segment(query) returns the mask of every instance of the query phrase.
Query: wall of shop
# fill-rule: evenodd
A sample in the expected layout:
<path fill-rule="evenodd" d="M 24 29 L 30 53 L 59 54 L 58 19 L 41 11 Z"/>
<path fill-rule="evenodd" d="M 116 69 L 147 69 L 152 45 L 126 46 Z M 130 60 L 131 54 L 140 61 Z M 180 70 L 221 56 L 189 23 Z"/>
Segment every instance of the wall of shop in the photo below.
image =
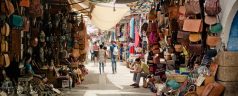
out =
<path fill-rule="evenodd" d="M 227 46 L 229 38 L 230 31 L 232 22 L 234 18 L 236 13 L 238 10 L 238 0 L 220 0 L 221 8 L 222 6 L 222 10 L 221 14 L 222 13 L 220 17 L 221 18 L 221 22 L 223 26 L 223 28 L 224 28 L 222 33 L 221 36 L 222 37 L 222 41 L 225 45 L 227 49 Z"/>

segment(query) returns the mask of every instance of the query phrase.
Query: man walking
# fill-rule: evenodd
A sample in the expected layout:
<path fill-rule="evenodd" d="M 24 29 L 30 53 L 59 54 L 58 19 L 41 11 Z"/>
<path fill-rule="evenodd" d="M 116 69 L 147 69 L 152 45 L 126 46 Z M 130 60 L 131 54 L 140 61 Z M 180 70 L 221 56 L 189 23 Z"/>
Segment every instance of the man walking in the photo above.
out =
<path fill-rule="evenodd" d="M 117 71 L 116 59 L 117 57 L 118 51 L 117 47 L 114 40 L 113 42 L 112 40 L 110 48 L 111 57 L 112 67 L 112 71 L 114 75 Z"/>

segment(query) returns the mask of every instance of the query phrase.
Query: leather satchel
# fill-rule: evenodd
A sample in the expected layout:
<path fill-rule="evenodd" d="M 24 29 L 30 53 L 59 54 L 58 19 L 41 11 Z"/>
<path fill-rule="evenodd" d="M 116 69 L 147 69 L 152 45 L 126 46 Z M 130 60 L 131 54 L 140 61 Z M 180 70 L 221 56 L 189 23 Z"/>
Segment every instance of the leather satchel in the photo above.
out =
<path fill-rule="evenodd" d="M 1 52 L 8 52 L 8 42 L 4 40 L 1 42 Z"/>
<path fill-rule="evenodd" d="M 4 59 L 5 63 L 4 67 L 6 68 L 9 67 L 10 63 L 10 58 L 8 54 L 4 54 Z"/>
<path fill-rule="evenodd" d="M 19 6 L 24 7 L 30 7 L 30 0 L 21 0 L 19 4 Z"/>
<path fill-rule="evenodd" d="M 205 18 L 205 23 L 209 25 L 213 25 L 217 23 L 217 17 L 215 16 L 210 16 L 206 15 Z"/>
<path fill-rule="evenodd" d="M 189 44 L 189 48 L 187 49 L 189 49 L 189 53 L 193 53 L 195 55 L 201 55 L 202 53 L 202 44 Z"/>
<path fill-rule="evenodd" d="M 9 17 L 13 14 L 15 10 L 13 5 L 11 1 L 12 0 L 4 0 L 4 2 L 1 2 L 1 10 L 4 14 L 5 12 L 8 17 Z"/>
<path fill-rule="evenodd" d="M 201 96 L 221 96 L 221 95 L 225 88 L 223 85 L 216 82 L 212 83 L 211 83 L 206 86 Z"/>
<path fill-rule="evenodd" d="M 221 12 L 221 7 L 219 1 L 220 0 L 206 0 L 205 5 L 205 11 L 207 15 L 211 16 L 215 16 Z"/>
<path fill-rule="evenodd" d="M 1 34 L 4 36 L 9 36 L 10 32 L 10 25 L 9 27 L 8 23 L 5 23 L 1 29 Z"/>
<path fill-rule="evenodd" d="M 177 38 L 180 39 L 186 39 L 184 40 L 188 39 L 189 36 L 189 32 L 178 31 Z"/>
<path fill-rule="evenodd" d="M 221 38 L 218 36 L 207 36 L 206 43 L 208 46 L 213 47 L 217 46 L 221 41 Z"/>
<path fill-rule="evenodd" d="M 192 42 L 197 42 L 201 40 L 201 38 L 202 38 L 200 33 L 190 33 L 189 36 L 189 40 Z"/>
<path fill-rule="evenodd" d="M 186 14 L 187 15 L 195 15 L 201 13 L 201 10 L 199 0 L 188 0 L 186 4 L 185 2 Z"/>
<path fill-rule="evenodd" d="M 32 1 L 29 8 L 29 14 L 33 17 L 41 17 L 43 14 L 43 7 L 40 2 L 42 1 L 40 0 L 32 0 Z"/>
<path fill-rule="evenodd" d="M 185 19 L 183 26 L 183 30 L 185 31 L 192 32 L 201 32 L 202 30 L 202 20 L 200 19 Z"/>

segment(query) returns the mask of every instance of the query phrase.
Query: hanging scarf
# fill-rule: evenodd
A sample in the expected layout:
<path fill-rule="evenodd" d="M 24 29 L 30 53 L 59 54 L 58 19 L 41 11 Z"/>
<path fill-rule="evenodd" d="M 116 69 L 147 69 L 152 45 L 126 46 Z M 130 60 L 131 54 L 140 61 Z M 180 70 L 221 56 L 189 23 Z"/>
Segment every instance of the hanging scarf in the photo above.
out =
<path fill-rule="evenodd" d="M 139 47 L 140 40 L 139 31 L 138 33 L 138 29 L 139 28 L 135 27 L 135 46 L 138 47 Z"/>
<path fill-rule="evenodd" d="M 135 19 L 133 18 L 131 18 L 130 23 L 130 38 L 135 39 Z"/>

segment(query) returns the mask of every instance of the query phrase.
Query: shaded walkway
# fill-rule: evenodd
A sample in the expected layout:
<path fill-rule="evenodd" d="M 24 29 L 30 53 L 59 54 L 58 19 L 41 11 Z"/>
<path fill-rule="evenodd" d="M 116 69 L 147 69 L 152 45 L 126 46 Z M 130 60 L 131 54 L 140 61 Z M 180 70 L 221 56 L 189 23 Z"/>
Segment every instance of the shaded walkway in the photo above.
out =
<path fill-rule="evenodd" d="M 111 63 L 107 63 L 106 67 L 105 68 L 105 73 L 101 75 L 100 76 L 98 67 L 93 65 L 93 63 L 88 63 L 90 64 L 86 65 L 89 70 L 89 74 L 90 75 L 86 76 L 84 83 L 70 90 L 68 89 L 64 89 L 64 95 L 67 96 L 151 96 L 152 94 L 149 90 L 142 87 L 138 88 L 134 88 L 130 86 L 129 85 L 133 83 L 132 80 L 132 75 L 127 68 L 118 62 L 118 70 L 117 68 L 118 73 L 114 74 L 112 74 L 111 65 Z"/>

